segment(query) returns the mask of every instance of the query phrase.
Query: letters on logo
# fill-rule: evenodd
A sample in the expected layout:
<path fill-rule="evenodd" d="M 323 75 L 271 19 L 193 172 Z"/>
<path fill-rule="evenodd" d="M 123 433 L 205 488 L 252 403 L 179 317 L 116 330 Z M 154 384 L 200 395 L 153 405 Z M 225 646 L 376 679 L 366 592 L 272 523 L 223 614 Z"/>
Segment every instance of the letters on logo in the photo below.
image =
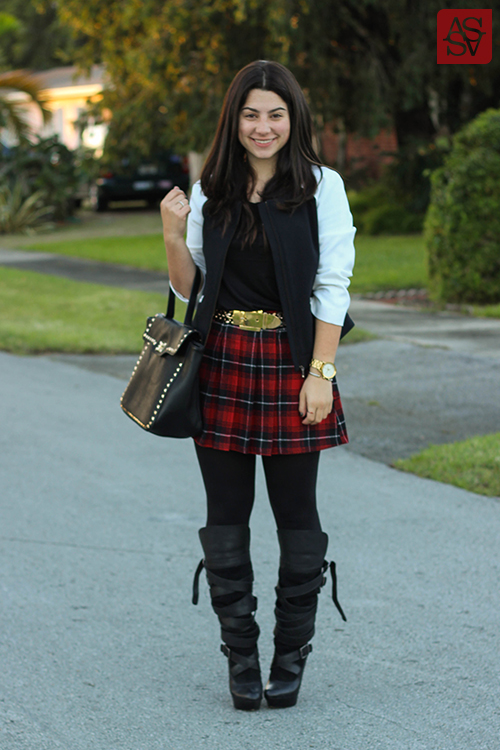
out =
<path fill-rule="evenodd" d="M 472 10 L 447 9 L 439 11 L 437 18 L 437 64 L 484 64 L 490 62 L 492 57 L 492 9 Z"/>

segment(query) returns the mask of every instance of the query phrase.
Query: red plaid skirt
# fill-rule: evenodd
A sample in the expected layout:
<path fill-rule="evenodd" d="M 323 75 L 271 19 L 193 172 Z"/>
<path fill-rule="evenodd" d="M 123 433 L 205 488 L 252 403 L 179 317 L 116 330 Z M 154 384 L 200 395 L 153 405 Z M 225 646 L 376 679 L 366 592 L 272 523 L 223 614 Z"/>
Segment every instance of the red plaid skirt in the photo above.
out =
<path fill-rule="evenodd" d="M 195 440 L 201 446 L 227 451 L 232 450 L 243 453 L 265 455 L 299 453 L 317 451 L 348 442 L 347 431 L 336 381 L 333 382 L 334 403 L 331 414 L 318 425 L 303 425 L 298 411 L 300 391 L 304 382 L 300 372 L 295 371 L 285 328 L 255 332 L 242 330 L 230 324 L 213 321 L 200 370 L 200 391 L 204 429 Z"/>

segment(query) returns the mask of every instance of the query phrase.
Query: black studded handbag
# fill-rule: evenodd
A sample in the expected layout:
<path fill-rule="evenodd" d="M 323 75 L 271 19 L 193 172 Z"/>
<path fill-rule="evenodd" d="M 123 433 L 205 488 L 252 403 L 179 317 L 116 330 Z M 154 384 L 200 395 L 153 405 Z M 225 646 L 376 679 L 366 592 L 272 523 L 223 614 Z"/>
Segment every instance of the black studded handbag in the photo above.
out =
<path fill-rule="evenodd" d="M 202 423 L 199 394 L 198 373 L 204 349 L 204 345 L 201 334 L 192 327 L 192 319 L 201 278 L 201 271 L 197 268 L 183 324 L 174 320 L 175 296 L 170 289 L 166 315 L 159 313 L 148 319 L 146 329 L 143 335 L 144 344 L 141 354 L 121 399 L 121 407 L 126 414 L 146 431 L 160 436 L 181 438 L 194 437 L 202 431 Z"/>

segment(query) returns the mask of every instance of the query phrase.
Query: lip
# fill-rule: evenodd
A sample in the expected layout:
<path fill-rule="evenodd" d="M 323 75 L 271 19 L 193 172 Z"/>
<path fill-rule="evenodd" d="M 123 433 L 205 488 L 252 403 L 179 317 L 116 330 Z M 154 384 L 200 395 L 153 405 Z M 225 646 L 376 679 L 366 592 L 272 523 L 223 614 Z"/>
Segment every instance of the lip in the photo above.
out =
<path fill-rule="evenodd" d="M 265 142 L 258 142 L 260 141 L 254 138 L 250 138 L 251 141 L 255 143 L 256 146 L 260 148 L 266 148 L 271 145 L 277 141 L 276 137 L 273 138 L 268 140 L 266 139 L 265 138 Z"/>

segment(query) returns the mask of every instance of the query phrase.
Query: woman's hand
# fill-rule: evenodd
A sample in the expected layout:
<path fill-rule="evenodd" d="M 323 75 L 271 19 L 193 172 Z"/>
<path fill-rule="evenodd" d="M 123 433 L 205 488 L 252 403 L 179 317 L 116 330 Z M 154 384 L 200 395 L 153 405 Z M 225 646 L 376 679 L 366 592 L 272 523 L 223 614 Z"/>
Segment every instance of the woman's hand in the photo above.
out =
<path fill-rule="evenodd" d="M 166 242 L 170 241 L 183 240 L 185 234 L 187 217 L 191 210 L 187 197 L 183 191 L 178 187 L 174 187 L 163 199 L 160 205 L 164 236 Z"/>
<path fill-rule="evenodd" d="M 331 413 L 333 405 L 333 392 L 332 383 L 322 378 L 315 377 L 309 374 L 306 379 L 301 389 L 299 397 L 299 412 L 301 417 L 303 417 L 302 424 L 307 425 L 317 425 Z"/>
<path fill-rule="evenodd" d="M 161 214 L 163 225 L 163 230 L 170 281 L 174 289 L 184 297 L 189 298 L 195 274 L 195 264 L 184 239 L 186 228 L 187 216 L 191 211 L 186 194 L 178 187 L 174 187 L 164 198 L 161 202 Z"/>

